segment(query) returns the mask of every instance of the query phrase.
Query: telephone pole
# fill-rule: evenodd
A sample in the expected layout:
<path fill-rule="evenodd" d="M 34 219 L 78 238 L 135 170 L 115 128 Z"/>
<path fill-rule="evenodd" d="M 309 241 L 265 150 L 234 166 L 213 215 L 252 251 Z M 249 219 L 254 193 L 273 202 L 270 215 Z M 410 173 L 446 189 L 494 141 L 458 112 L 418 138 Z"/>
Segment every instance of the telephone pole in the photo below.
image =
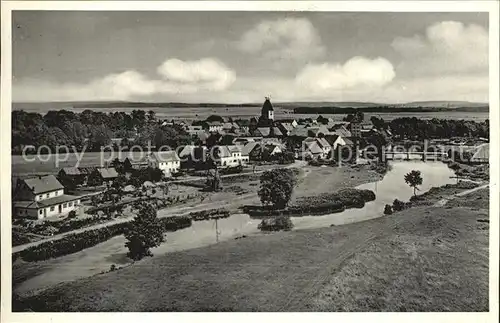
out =
<path fill-rule="evenodd" d="M 215 221 L 216 241 L 217 244 L 219 241 L 219 235 L 218 224 L 218 220 L 216 217 Z"/>

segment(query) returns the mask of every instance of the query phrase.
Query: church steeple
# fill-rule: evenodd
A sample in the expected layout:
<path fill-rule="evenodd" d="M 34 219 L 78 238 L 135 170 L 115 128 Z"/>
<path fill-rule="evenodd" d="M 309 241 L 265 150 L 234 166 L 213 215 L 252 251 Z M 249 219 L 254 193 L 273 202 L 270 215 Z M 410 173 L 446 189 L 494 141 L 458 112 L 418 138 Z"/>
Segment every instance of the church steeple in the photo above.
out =
<path fill-rule="evenodd" d="M 266 98 L 265 96 L 265 101 L 262 108 L 261 113 L 261 119 L 264 120 L 274 120 L 274 109 L 271 102 L 270 103 L 270 98 L 268 95 Z"/>

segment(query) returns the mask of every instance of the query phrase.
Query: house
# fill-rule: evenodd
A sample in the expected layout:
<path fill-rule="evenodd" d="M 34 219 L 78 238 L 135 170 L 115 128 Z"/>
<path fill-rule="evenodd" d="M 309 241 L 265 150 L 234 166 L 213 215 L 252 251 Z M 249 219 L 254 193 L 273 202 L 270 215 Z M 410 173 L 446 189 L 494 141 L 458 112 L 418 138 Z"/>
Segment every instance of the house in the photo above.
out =
<path fill-rule="evenodd" d="M 206 122 L 207 126 L 207 130 L 210 132 L 221 132 L 223 129 L 223 123 L 216 121 Z"/>
<path fill-rule="evenodd" d="M 179 172 L 180 166 L 180 159 L 175 151 L 160 151 L 156 152 L 152 152 L 148 157 L 148 166 L 153 168 L 157 168 L 163 171 L 164 175 L 168 177 L 175 173 Z"/>
<path fill-rule="evenodd" d="M 312 151 L 316 152 L 316 147 L 317 145 L 321 150 L 320 157 L 323 158 L 327 156 L 331 152 L 332 148 L 332 147 L 328 141 L 324 138 L 314 138 L 310 137 L 305 139 L 303 143 L 303 147 L 305 148 L 305 151 L 310 150 L 313 145 L 315 146 L 314 148 L 313 146 Z"/>
<path fill-rule="evenodd" d="M 321 139 L 323 139 L 328 142 L 332 150 L 336 150 L 338 146 L 342 146 L 346 145 L 345 139 L 340 136 L 335 134 L 331 134 Z"/>
<path fill-rule="evenodd" d="M 253 161 L 260 160 L 261 158 L 261 144 L 258 142 L 253 141 L 245 144 L 242 148 L 242 156 L 247 162 L 251 160 Z"/>
<path fill-rule="evenodd" d="M 14 216 L 25 217 L 33 219 L 42 219 L 54 216 L 58 216 L 66 214 L 75 209 L 80 205 L 80 196 L 65 195 L 63 185 L 58 181 L 54 175 L 41 176 L 17 181 L 13 197 Z"/>
<path fill-rule="evenodd" d="M 324 152 L 324 151 L 316 140 L 305 140 L 303 143 L 303 149 L 301 153 L 301 157 L 304 159 L 323 159 L 327 156 Z"/>
<path fill-rule="evenodd" d="M 63 168 L 59 171 L 57 176 L 58 180 L 63 182 L 67 184 L 69 182 L 74 183 L 74 185 L 86 185 L 89 177 L 98 167 L 91 166 L 89 167 L 67 167 Z"/>
<path fill-rule="evenodd" d="M 346 137 L 350 137 L 354 136 L 352 134 L 343 123 L 338 123 L 328 127 L 330 134 L 335 134 L 344 138 Z"/>
<path fill-rule="evenodd" d="M 332 149 L 332 145 L 324 138 L 322 137 L 320 138 L 315 138 L 321 148 L 322 148 L 323 152 L 325 155 L 326 156 L 329 154 Z"/>
<path fill-rule="evenodd" d="M 207 160 L 206 155 L 207 147 L 203 146 L 185 145 L 178 154 L 180 161 L 180 169 L 186 169 L 197 168 L 197 166 L 201 166 Z"/>
<path fill-rule="evenodd" d="M 272 126 L 268 127 L 259 127 L 253 131 L 253 135 L 255 136 L 266 137 L 282 137 L 283 135 L 279 128 Z"/>
<path fill-rule="evenodd" d="M 216 146 L 216 149 L 214 151 L 214 157 L 216 165 L 220 167 L 226 168 L 232 167 L 243 166 L 247 160 L 247 158 L 242 156 L 242 150 L 241 146 L 235 145 L 227 145 L 223 146 Z"/>
<path fill-rule="evenodd" d="M 96 168 L 88 177 L 88 181 L 89 185 L 95 186 L 98 185 L 102 185 L 103 183 L 110 184 L 118 177 L 118 173 L 115 168 L 111 167 L 109 168 Z"/>
<path fill-rule="evenodd" d="M 203 126 L 199 125 L 190 125 L 186 126 L 186 132 L 192 136 L 196 136 L 197 135 L 201 132 L 204 132 Z"/>
<path fill-rule="evenodd" d="M 265 148 L 266 154 L 268 154 L 270 156 L 274 156 L 274 155 L 282 153 L 282 150 L 280 145 L 272 144 L 266 144 L 264 150 Z"/>

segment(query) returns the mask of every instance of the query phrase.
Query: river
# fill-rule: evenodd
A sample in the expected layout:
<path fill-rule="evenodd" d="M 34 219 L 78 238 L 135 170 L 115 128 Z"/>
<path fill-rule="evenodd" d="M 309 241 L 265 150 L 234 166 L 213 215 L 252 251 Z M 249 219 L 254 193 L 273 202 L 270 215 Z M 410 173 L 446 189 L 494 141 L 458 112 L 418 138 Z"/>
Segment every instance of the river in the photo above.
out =
<path fill-rule="evenodd" d="M 424 193 L 432 187 L 436 187 L 456 182 L 450 177 L 455 174 L 444 163 L 432 161 L 427 162 L 417 161 L 390 161 L 391 168 L 381 181 L 361 185 L 356 188 L 374 190 L 377 198 L 373 201 L 366 203 L 365 207 L 360 209 L 349 209 L 340 213 L 317 216 L 291 217 L 296 230 L 325 227 L 363 221 L 382 216 L 385 204 L 391 204 L 395 198 L 406 202 L 412 196 L 413 190 L 404 181 L 404 175 L 412 170 L 421 170 L 423 181 L 419 193 Z M 43 271 L 18 285 L 15 289 L 20 293 L 24 293 L 39 289 L 43 289 L 59 283 L 90 276 L 109 269 L 112 264 L 120 266 L 132 263 L 126 256 L 125 240 L 124 236 L 117 236 L 103 243 L 73 254 L 37 263 L 32 265 L 42 267 Z M 235 214 L 227 218 L 218 220 L 194 221 L 191 227 L 174 232 L 167 233 L 167 241 L 157 248 L 152 249 L 153 254 L 157 256 L 171 252 L 206 246 L 214 244 L 218 241 L 230 240 L 245 235 L 253 235 L 270 234 L 259 232 L 257 227 L 261 220 L 251 218 L 246 214 Z"/>

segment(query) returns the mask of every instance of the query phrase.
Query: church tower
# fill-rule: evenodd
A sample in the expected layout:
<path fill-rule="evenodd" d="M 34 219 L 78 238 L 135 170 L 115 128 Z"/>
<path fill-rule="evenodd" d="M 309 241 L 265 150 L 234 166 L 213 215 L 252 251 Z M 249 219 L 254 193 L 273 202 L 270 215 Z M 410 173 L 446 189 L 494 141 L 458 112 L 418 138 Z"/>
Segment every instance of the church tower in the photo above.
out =
<path fill-rule="evenodd" d="M 266 121 L 268 120 L 273 121 L 274 119 L 274 110 L 269 97 L 266 97 L 261 112 L 261 120 Z"/>

